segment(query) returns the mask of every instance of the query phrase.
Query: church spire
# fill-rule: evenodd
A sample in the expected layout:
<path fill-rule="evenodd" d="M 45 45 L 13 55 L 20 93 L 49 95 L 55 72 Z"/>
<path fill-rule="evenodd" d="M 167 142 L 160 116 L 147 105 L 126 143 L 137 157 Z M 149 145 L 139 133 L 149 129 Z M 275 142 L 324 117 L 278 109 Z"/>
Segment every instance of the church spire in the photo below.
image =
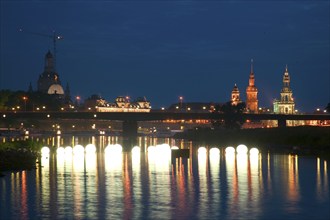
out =
<path fill-rule="evenodd" d="M 250 74 L 254 74 L 253 67 L 253 59 L 251 59 L 251 70 Z"/>
<path fill-rule="evenodd" d="M 254 81 L 254 76 L 253 63 L 253 59 L 251 59 L 251 67 L 249 79 L 249 86 L 252 87 L 253 87 L 255 82 Z"/>

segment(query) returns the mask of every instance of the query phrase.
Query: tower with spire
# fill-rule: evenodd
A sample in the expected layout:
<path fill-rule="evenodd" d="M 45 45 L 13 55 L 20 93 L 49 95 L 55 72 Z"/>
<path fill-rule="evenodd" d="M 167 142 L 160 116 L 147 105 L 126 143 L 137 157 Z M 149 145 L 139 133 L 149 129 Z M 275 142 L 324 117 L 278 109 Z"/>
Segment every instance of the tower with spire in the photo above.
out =
<path fill-rule="evenodd" d="M 288 67 L 286 64 L 285 71 L 283 77 L 283 85 L 280 94 L 281 97 L 280 100 L 274 100 L 273 105 L 274 109 L 274 113 L 283 114 L 294 114 L 295 112 L 295 104 L 292 91 L 290 87 L 290 76 L 288 71 Z"/>
<path fill-rule="evenodd" d="M 246 108 L 248 112 L 253 113 L 258 113 L 258 100 L 257 98 L 258 90 L 255 85 L 255 81 L 253 67 L 253 59 L 251 59 L 251 67 L 249 79 L 249 84 L 246 89 Z"/>

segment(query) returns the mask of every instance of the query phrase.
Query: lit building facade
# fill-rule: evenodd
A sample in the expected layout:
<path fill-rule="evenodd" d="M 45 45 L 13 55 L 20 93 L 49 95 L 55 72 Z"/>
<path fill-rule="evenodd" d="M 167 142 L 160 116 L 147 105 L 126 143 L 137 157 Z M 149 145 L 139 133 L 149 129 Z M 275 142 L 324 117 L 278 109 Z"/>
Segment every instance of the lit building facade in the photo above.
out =
<path fill-rule="evenodd" d="M 242 102 L 240 98 L 240 93 L 238 88 L 236 84 L 235 84 L 231 94 L 231 105 L 234 105 L 235 106 Z"/>
<path fill-rule="evenodd" d="M 117 97 L 114 103 L 111 103 L 107 102 L 103 99 L 99 99 L 97 100 L 96 111 L 101 112 L 150 112 L 151 108 L 150 102 L 145 99 L 147 98 L 144 98 L 140 97 L 135 100 L 136 101 L 130 102 L 129 97 L 126 97 L 121 96 Z"/>
<path fill-rule="evenodd" d="M 280 100 L 275 99 L 273 103 L 274 113 L 279 114 L 295 114 L 295 101 L 294 103 L 293 93 L 290 87 L 290 77 L 289 75 L 288 68 L 286 65 L 285 71 L 283 77 L 283 86 L 281 90 L 280 96 L 281 96 Z"/>
<path fill-rule="evenodd" d="M 255 85 L 255 80 L 253 68 L 253 60 L 251 60 L 251 69 L 249 79 L 249 84 L 247 88 L 246 89 L 246 106 L 247 112 L 254 113 L 258 113 L 258 100 L 257 96 L 258 94 L 258 90 Z"/>

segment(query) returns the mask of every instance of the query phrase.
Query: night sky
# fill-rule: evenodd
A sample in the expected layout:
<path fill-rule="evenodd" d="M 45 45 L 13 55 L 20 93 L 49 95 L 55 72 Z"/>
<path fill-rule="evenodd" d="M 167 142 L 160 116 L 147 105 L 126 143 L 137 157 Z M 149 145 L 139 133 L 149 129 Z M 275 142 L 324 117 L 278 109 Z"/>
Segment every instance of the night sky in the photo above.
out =
<path fill-rule="evenodd" d="M 254 60 L 255 83 L 258 90 L 259 107 L 272 107 L 272 99 L 279 98 L 284 70 L 287 64 L 291 80 L 291 86 L 296 103 L 296 108 L 300 111 L 310 112 L 317 108 L 324 108 L 330 100 L 330 52 L 329 47 L 330 31 L 330 0 L 304 1 L 176 1 L 150 1 L 59 1 L 20 1 L 0 0 L 0 60 L 0 89 L 27 90 L 30 82 L 35 90 L 37 86 L 37 81 L 44 68 L 44 56 L 48 50 L 53 50 L 52 39 L 45 36 L 30 34 L 30 32 L 52 35 L 54 31 L 65 38 L 57 42 L 57 69 L 64 89 L 69 82 L 72 97 L 81 96 L 83 100 L 96 93 L 111 102 L 118 96 L 129 96 L 133 99 L 142 96 L 150 100 L 153 108 L 166 107 L 178 101 L 178 96 L 183 96 L 186 102 L 228 102 L 235 82 L 241 93 L 241 98 L 245 101 L 245 91 L 248 84 L 251 59 Z M 21 27 L 24 31 L 18 32 Z"/>

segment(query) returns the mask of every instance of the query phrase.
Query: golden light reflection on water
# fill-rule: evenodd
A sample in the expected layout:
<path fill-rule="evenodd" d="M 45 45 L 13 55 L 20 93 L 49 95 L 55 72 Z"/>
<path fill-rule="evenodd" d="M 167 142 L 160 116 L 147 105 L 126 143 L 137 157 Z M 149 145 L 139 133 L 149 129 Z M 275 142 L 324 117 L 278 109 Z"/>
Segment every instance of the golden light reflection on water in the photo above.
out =
<path fill-rule="evenodd" d="M 171 184 L 170 177 L 171 165 L 170 148 L 168 144 L 159 145 L 153 146 L 148 147 L 147 155 L 148 161 L 147 160 L 148 172 L 148 176 L 150 191 L 149 189 L 150 197 L 148 198 L 151 204 L 156 204 L 161 205 L 170 203 L 171 193 Z M 152 216 L 160 216 L 160 212 L 157 208 L 150 210 Z M 162 211 L 165 215 L 169 215 L 170 209 L 165 209 Z"/>
<path fill-rule="evenodd" d="M 141 154 L 141 150 L 139 146 L 134 146 L 136 147 L 133 147 L 131 152 L 132 160 L 132 169 L 133 175 L 141 173 L 140 172 L 140 166 Z"/>
<path fill-rule="evenodd" d="M 209 176 L 208 180 L 209 190 L 209 204 L 211 209 L 214 210 L 218 210 L 221 205 L 221 199 L 219 195 L 223 193 L 221 189 L 221 185 L 220 168 L 222 168 L 220 163 L 221 159 L 221 156 L 220 149 L 215 147 L 211 147 L 209 151 Z"/>
<path fill-rule="evenodd" d="M 50 154 L 48 153 L 41 155 L 41 167 L 42 165 L 41 174 L 41 181 L 40 179 L 41 185 L 41 191 L 40 189 L 41 197 L 41 202 L 46 205 L 44 205 L 44 211 L 51 213 L 50 212 L 50 207 L 49 205 L 51 196 L 50 191 L 51 193 L 50 184 L 50 179 L 51 181 L 50 174 Z"/>
<path fill-rule="evenodd" d="M 198 156 L 198 170 L 199 190 L 198 188 L 200 202 L 198 204 L 198 209 L 200 210 L 201 214 L 205 213 L 208 208 L 209 204 L 210 204 L 209 197 L 208 176 L 209 178 L 208 171 L 207 151 L 208 150 L 204 147 L 199 147 L 197 152 Z M 202 218 L 202 216 L 199 217 Z"/>
<path fill-rule="evenodd" d="M 83 147 L 80 145 L 75 145 L 77 146 L 73 147 L 73 151 L 72 162 L 73 162 L 72 167 L 73 176 L 72 177 L 72 195 L 75 202 L 74 205 L 73 209 L 77 212 L 81 212 L 83 209 L 83 193 L 85 189 L 84 184 L 85 175 L 84 170 L 85 164 Z"/>
<path fill-rule="evenodd" d="M 204 193 L 208 192 L 207 191 L 207 176 L 208 172 L 207 155 L 207 151 L 205 147 L 199 147 L 198 150 L 198 171 L 199 181 L 200 191 Z"/>
<path fill-rule="evenodd" d="M 234 205 L 236 206 L 245 208 L 247 206 L 249 193 L 248 174 L 248 156 L 245 151 L 242 153 L 237 153 L 236 157 L 237 171 L 237 196 L 239 199 L 234 202 L 238 202 Z"/>
<path fill-rule="evenodd" d="M 26 171 L 22 171 L 21 181 L 22 179 L 21 188 L 21 210 L 23 219 L 27 219 L 28 217 L 28 205 L 27 201 L 28 197 L 27 186 L 27 178 Z"/>
<path fill-rule="evenodd" d="M 296 155 L 288 155 L 288 189 L 287 193 L 288 197 L 288 201 L 293 203 L 297 203 L 300 199 L 299 179 L 298 164 L 298 156 Z"/>
<path fill-rule="evenodd" d="M 237 186 L 238 182 L 237 177 L 237 169 L 236 156 L 235 152 L 234 152 L 231 150 L 227 151 L 226 149 L 225 159 L 226 167 L 227 183 L 229 188 L 231 188 L 232 189 L 228 191 L 231 192 L 230 197 L 233 198 L 237 198 Z"/>
<path fill-rule="evenodd" d="M 227 183 L 229 187 L 229 197 L 227 201 L 228 207 L 232 214 L 233 218 L 242 218 L 241 213 L 237 210 L 247 210 L 253 208 L 255 212 L 254 211 L 254 215 L 250 215 L 249 218 L 254 219 L 260 214 L 260 200 L 262 185 L 261 158 L 261 156 L 257 150 L 255 149 L 249 152 L 245 145 L 239 145 L 238 149 L 235 150 L 232 146 L 225 150 L 226 169 L 227 179 Z"/>
<path fill-rule="evenodd" d="M 301 174 L 305 170 L 299 170 L 301 158 L 295 155 L 279 155 L 263 154 L 255 150 L 238 150 L 234 148 L 229 150 L 215 147 L 195 148 L 190 152 L 190 158 L 179 158 L 171 161 L 171 152 L 169 144 L 159 144 L 149 148 L 145 153 L 142 146 L 137 146 L 128 152 L 123 152 L 121 146 L 115 143 L 104 145 L 109 142 L 102 139 L 103 150 L 97 145 L 85 145 L 70 147 L 59 147 L 55 150 L 45 151 L 41 158 L 42 167 L 36 171 L 36 197 L 41 200 L 35 203 L 43 203 L 38 209 L 50 213 L 63 209 L 69 203 L 74 205 L 70 211 L 74 214 L 68 216 L 74 218 L 97 218 L 98 213 L 105 213 L 100 216 L 112 218 L 142 218 L 146 208 L 144 203 L 152 204 L 147 210 L 149 217 L 160 217 L 171 218 L 176 215 L 188 219 L 192 213 L 197 213 L 198 217 L 205 218 L 209 215 L 221 215 L 221 213 L 230 213 L 230 218 L 244 218 L 248 212 L 250 217 L 254 219 L 264 215 L 265 199 L 278 199 L 278 194 L 281 193 L 282 202 L 288 205 L 280 207 L 288 213 L 298 213 L 304 211 L 298 208 L 302 200 L 301 183 Z M 21 208 L 22 218 L 30 213 L 27 196 L 29 195 L 28 178 L 27 173 L 11 175 L 11 204 Z M 311 188 L 316 201 L 324 202 L 329 200 L 329 192 L 327 162 L 318 158 L 314 164 L 315 168 L 316 185 Z M 282 190 L 274 192 L 272 186 Z"/>
<path fill-rule="evenodd" d="M 329 192 L 328 178 L 327 167 L 327 161 L 324 160 L 322 164 L 322 160 L 319 158 L 317 158 L 316 163 L 316 192 L 318 196 L 317 197 L 319 201 L 325 201 Z"/>
<path fill-rule="evenodd" d="M 254 217 L 257 218 L 261 211 L 261 197 L 263 192 L 262 171 L 261 165 L 262 157 L 262 156 L 257 148 L 252 148 L 249 153 L 248 170 L 248 178 L 249 198 L 248 196 L 249 206 L 251 207 L 255 210 L 255 214 Z"/>
<path fill-rule="evenodd" d="M 147 151 L 148 156 L 148 160 L 149 170 L 152 172 L 149 174 L 153 174 L 155 172 L 165 173 L 169 173 L 170 169 L 171 155 L 171 151 L 169 145 L 165 144 L 160 145 L 152 146 L 148 147 L 148 153 Z"/>
<path fill-rule="evenodd" d="M 105 169 L 107 171 L 112 175 L 114 175 L 122 171 L 122 151 L 120 147 L 118 146 L 112 145 L 108 145 L 105 149 L 104 153 Z"/>
<path fill-rule="evenodd" d="M 263 190 L 262 178 L 262 174 L 261 163 L 262 156 L 256 148 L 255 148 L 251 150 L 250 151 L 248 165 L 248 180 L 249 196 L 248 200 L 252 208 L 259 212 L 261 212 L 260 207 L 260 203 Z"/>

